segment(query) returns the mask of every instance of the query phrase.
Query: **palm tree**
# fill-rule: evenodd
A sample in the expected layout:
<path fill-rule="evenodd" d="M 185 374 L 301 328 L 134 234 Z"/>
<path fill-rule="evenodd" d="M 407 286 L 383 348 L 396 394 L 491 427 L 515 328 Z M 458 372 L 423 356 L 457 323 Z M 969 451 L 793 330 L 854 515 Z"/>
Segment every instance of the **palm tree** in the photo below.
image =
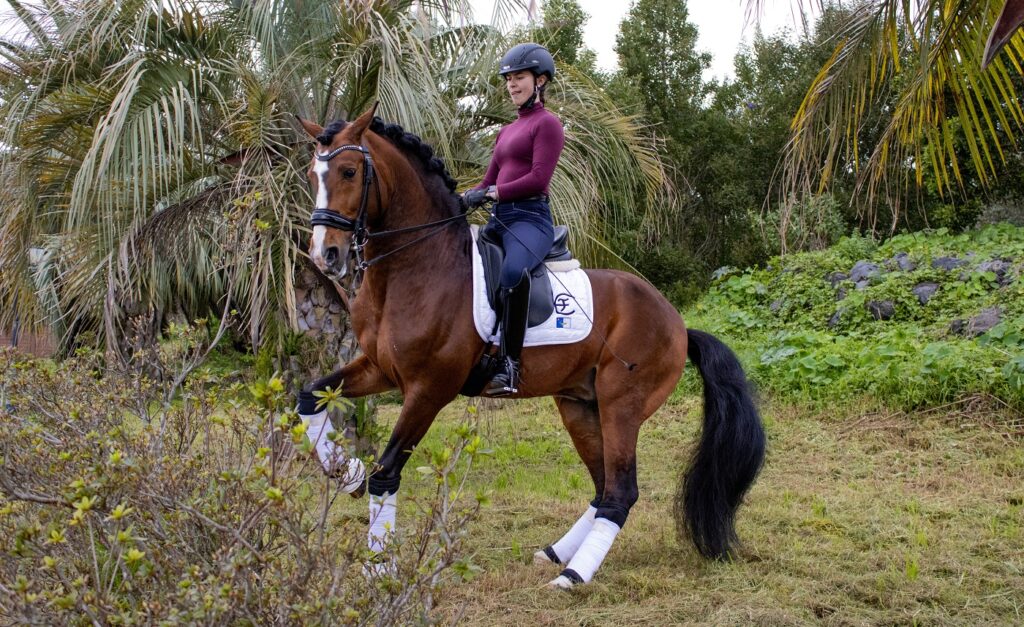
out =
<path fill-rule="evenodd" d="M 379 99 L 381 115 L 425 137 L 446 160 L 454 175 L 471 184 L 480 178 L 496 128 L 512 116 L 492 65 L 512 36 L 492 27 L 469 25 L 451 3 L 440 0 L 256 0 L 162 1 L 50 0 L 37 8 L 12 0 L 17 35 L 0 41 L 0 159 L 2 216 L 0 220 L 0 326 L 53 324 L 69 346 L 89 336 L 124 357 L 136 332 L 152 338 L 168 311 L 234 316 L 254 347 L 296 329 L 295 281 L 305 263 L 304 244 L 310 201 L 303 174 L 310 153 L 295 130 L 293 114 L 321 121 L 350 114 Z M 553 182 L 561 218 L 579 229 L 578 246 L 597 252 L 606 215 L 599 199 L 613 188 L 654 219 L 663 211 L 665 190 L 660 161 L 635 121 L 622 116 L 593 83 L 569 70 L 554 94 L 569 135 L 562 167 Z M 40 264 L 28 262 L 31 248 L 42 249 Z"/>
<path fill-rule="evenodd" d="M 846 8 L 847 22 L 835 39 L 833 54 L 817 75 L 793 121 L 791 137 L 781 164 L 783 187 L 788 198 L 822 192 L 839 176 L 854 175 L 861 208 L 874 223 L 876 207 L 883 201 L 893 207 L 887 227 L 894 230 L 901 215 L 900 197 L 908 188 L 922 183 L 926 175 L 933 177 L 941 194 L 958 194 L 965 184 L 965 168 L 984 186 L 994 181 L 1010 151 L 1016 151 L 1024 116 L 1018 95 L 1024 51 L 1024 36 L 1014 32 L 1017 25 L 1004 17 L 997 39 L 1006 46 L 985 68 L 986 35 L 992 30 L 1005 0 L 862 0 Z M 868 145 L 861 143 L 867 120 L 883 120 L 878 138 Z M 758 10 L 762 0 L 750 0 L 751 9 Z"/>

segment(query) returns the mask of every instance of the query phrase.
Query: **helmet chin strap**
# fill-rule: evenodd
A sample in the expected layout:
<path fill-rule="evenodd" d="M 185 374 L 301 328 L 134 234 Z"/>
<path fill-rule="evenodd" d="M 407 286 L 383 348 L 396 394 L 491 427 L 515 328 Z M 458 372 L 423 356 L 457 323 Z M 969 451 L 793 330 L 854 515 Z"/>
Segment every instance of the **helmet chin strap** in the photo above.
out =
<path fill-rule="evenodd" d="M 520 111 L 531 109 L 539 96 L 541 87 L 535 83 L 534 91 L 530 98 L 523 103 L 519 108 Z"/>

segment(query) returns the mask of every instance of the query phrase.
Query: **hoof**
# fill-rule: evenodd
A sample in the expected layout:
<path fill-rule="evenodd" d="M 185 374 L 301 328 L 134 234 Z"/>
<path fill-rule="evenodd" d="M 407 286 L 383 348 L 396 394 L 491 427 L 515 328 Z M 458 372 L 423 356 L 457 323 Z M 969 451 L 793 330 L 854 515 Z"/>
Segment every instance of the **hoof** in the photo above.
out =
<path fill-rule="evenodd" d="M 330 471 L 325 468 L 326 473 L 333 478 L 338 479 L 341 491 L 345 493 L 353 493 L 364 485 L 366 478 L 365 466 L 361 460 L 352 456 L 345 462 L 339 464 Z"/>
<path fill-rule="evenodd" d="M 559 565 L 563 563 L 550 545 L 534 553 L 534 565 L 543 565 L 552 564 Z"/>
<path fill-rule="evenodd" d="M 550 589 L 571 590 L 574 586 L 573 582 L 564 575 L 560 575 L 554 579 L 545 586 Z"/>
<path fill-rule="evenodd" d="M 385 577 L 397 577 L 397 565 L 391 560 L 378 562 L 374 561 L 369 561 L 363 564 L 362 572 L 364 577 L 371 580 L 378 580 Z"/>

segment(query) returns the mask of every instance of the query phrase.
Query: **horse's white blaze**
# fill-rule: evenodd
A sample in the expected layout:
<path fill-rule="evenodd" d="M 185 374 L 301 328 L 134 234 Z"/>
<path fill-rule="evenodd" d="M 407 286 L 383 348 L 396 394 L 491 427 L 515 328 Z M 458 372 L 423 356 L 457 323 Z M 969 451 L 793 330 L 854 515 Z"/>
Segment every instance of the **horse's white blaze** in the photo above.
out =
<path fill-rule="evenodd" d="M 315 264 L 321 269 L 325 269 L 325 262 L 323 257 L 324 251 L 323 247 L 326 234 L 326 226 L 322 225 L 317 225 L 313 227 L 311 247 L 310 248 L 310 255 Z"/>
<path fill-rule="evenodd" d="M 316 159 L 313 168 L 318 178 L 318 187 L 315 208 L 323 209 L 328 207 L 328 200 L 326 178 L 329 168 L 329 162 Z M 325 155 L 329 151 L 325 151 L 319 154 Z"/>

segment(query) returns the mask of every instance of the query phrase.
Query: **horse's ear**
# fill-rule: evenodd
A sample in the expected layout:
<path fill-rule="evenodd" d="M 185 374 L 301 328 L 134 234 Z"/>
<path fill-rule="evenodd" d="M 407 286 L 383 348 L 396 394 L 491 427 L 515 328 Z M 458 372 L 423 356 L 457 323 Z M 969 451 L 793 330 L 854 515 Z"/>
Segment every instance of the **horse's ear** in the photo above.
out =
<path fill-rule="evenodd" d="M 320 126 L 308 120 L 306 120 L 298 116 L 296 116 L 299 122 L 307 133 L 314 139 L 323 132 L 323 127 Z"/>
<path fill-rule="evenodd" d="M 368 110 L 367 110 L 356 119 L 352 124 L 352 132 L 357 139 L 357 141 L 360 141 L 364 132 L 369 126 L 374 117 L 376 111 L 378 107 L 379 102 L 375 101 Z"/>

